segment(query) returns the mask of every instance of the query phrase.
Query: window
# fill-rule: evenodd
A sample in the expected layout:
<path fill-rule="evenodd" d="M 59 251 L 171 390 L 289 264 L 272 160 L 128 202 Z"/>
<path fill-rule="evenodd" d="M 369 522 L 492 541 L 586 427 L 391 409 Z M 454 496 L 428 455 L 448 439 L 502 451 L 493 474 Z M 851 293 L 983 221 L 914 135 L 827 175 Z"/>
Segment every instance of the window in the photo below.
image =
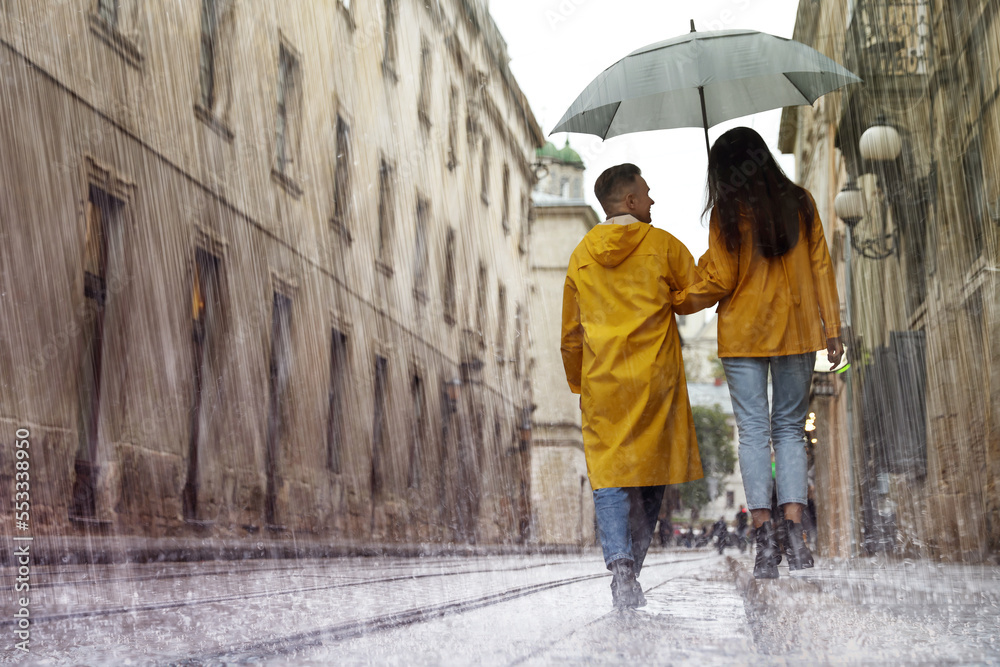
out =
<path fill-rule="evenodd" d="M 292 126 L 296 120 L 295 116 L 298 111 L 296 98 L 298 91 L 298 61 L 283 44 L 279 51 L 277 107 L 276 168 L 279 173 L 289 175 L 289 166 L 293 161 L 293 150 L 295 146 L 295 132 Z"/>
<path fill-rule="evenodd" d="M 426 431 L 426 409 L 425 392 L 422 379 L 419 374 L 414 374 L 411 383 L 411 398 L 413 406 L 413 417 L 411 439 L 411 446 L 408 479 L 408 487 L 413 488 L 419 488 L 421 481 L 421 457 L 423 453 L 423 443 Z"/>
<path fill-rule="evenodd" d="M 459 95 L 458 90 L 454 85 L 450 88 L 449 103 L 449 118 L 448 141 L 447 167 L 452 171 L 458 164 L 457 146 L 458 147 L 457 131 Z"/>
<path fill-rule="evenodd" d="M 518 249 L 520 254 L 526 254 L 528 242 L 528 237 L 530 230 L 530 216 L 531 212 L 530 205 L 530 199 L 526 192 L 521 194 L 521 215 L 518 239 Z"/>
<path fill-rule="evenodd" d="M 89 27 L 92 33 L 111 49 L 124 59 L 126 63 L 138 69 L 142 66 L 143 56 L 133 36 L 138 33 L 137 19 L 145 4 L 135 0 L 124 2 L 120 0 L 91 0 L 94 11 L 88 15 Z"/>
<path fill-rule="evenodd" d="M 385 0 L 384 50 L 382 67 L 383 73 L 390 77 L 395 81 L 397 77 L 396 70 L 396 23 L 398 11 L 398 7 L 397 0 Z"/>
<path fill-rule="evenodd" d="M 514 334 L 514 373 L 516 378 L 520 379 L 521 375 L 522 347 L 523 334 L 522 330 L 523 324 L 523 314 L 521 304 L 517 304 L 516 308 Z"/>
<path fill-rule="evenodd" d="M 350 131 L 348 124 L 341 115 L 337 113 L 336 124 L 336 150 L 334 184 L 334 223 L 341 230 L 347 230 L 350 210 L 350 174 L 351 164 Z"/>
<path fill-rule="evenodd" d="M 106 333 L 104 329 L 105 315 L 108 305 L 107 272 L 109 261 L 109 236 L 124 203 L 92 185 L 86 207 L 86 232 L 84 248 L 84 296 L 87 315 L 84 319 L 80 381 L 78 387 L 81 421 L 75 463 L 75 476 L 71 514 L 75 517 L 93 518 L 96 513 L 96 469 L 98 453 L 98 436 L 100 420 L 100 398 L 103 375 L 103 355 Z"/>
<path fill-rule="evenodd" d="M 430 93 L 432 70 L 431 50 L 429 42 L 426 39 L 422 39 L 421 46 L 421 62 L 419 95 L 417 108 L 418 110 L 418 117 L 424 127 L 429 128 L 431 124 L 430 117 Z"/>
<path fill-rule="evenodd" d="M 393 172 L 392 168 L 385 159 L 380 159 L 378 178 L 379 197 L 378 202 L 378 247 L 377 260 L 383 265 L 383 269 L 387 268 L 391 260 L 391 248 L 393 220 Z"/>
<path fill-rule="evenodd" d="M 502 180 L 502 200 L 501 205 L 502 209 L 501 222 L 504 235 L 509 235 L 510 231 L 509 214 L 509 200 L 510 178 L 510 173 L 509 166 L 505 164 L 504 166 Z"/>
<path fill-rule="evenodd" d="M 481 198 L 484 204 L 489 204 L 489 187 L 490 165 L 490 146 L 488 138 L 484 137 L 483 144 L 481 170 Z"/>
<path fill-rule="evenodd" d="M 497 361 L 502 364 L 505 360 L 505 353 L 506 313 L 507 304 L 506 287 L 501 283 L 498 288 L 498 315 L 497 328 L 496 351 Z"/>
<path fill-rule="evenodd" d="M 265 522 L 273 527 L 277 521 L 277 493 L 280 446 L 284 430 L 284 416 L 291 371 L 291 313 L 292 303 L 290 298 L 278 292 L 274 292 L 272 306 L 271 348 L 269 367 L 269 395 L 265 458 Z"/>
<path fill-rule="evenodd" d="M 965 308 L 968 319 L 971 338 L 968 351 L 974 355 L 986 359 L 990 353 L 986 343 L 988 339 L 986 335 L 987 327 L 983 294 L 984 290 L 980 288 L 968 297 L 965 303 Z"/>
<path fill-rule="evenodd" d="M 957 25 L 963 22 L 970 20 L 970 3 L 975 4 L 977 0 L 954 0 L 953 11 L 954 18 Z"/>
<path fill-rule="evenodd" d="M 456 310 L 456 287 L 455 282 L 456 278 L 455 257 L 455 234 L 453 229 L 449 228 L 446 233 L 446 239 L 445 272 L 443 288 L 444 290 L 443 300 L 444 304 L 444 318 L 447 324 L 452 325 L 455 323 Z"/>
<path fill-rule="evenodd" d="M 327 466 L 330 471 L 338 474 L 342 472 L 342 454 L 344 442 L 344 392 L 349 375 L 347 349 L 347 339 L 344 333 L 334 329 L 331 338 L 330 371 L 330 380 L 328 401 Z"/>
<path fill-rule="evenodd" d="M 726 509 L 733 509 L 735 506 L 735 491 L 726 491 Z"/>
<path fill-rule="evenodd" d="M 430 202 L 425 198 L 417 196 L 414 259 L 414 289 L 418 296 L 423 296 L 426 285 L 426 278 L 428 258 L 427 237 L 427 231 Z"/>
<path fill-rule="evenodd" d="M 227 141 L 232 141 L 233 135 L 225 121 L 231 101 L 231 82 L 225 74 L 228 70 L 228 62 L 221 46 L 223 42 L 222 33 L 224 26 L 229 27 L 233 0 L 201 0 L 200 54 L 199 63 L 199 93 L 194 109 L 196 117 Z"/>
<path fill-rule="evenodd" d="M 373 428 L 372 433 L 371 490 L 373 499 L 381 499 L 384 487 L 385 475 L 383 458 L 387 445 L 387 405 L 386 394 L 388 386 L 388 360 L 381 356 L 376 356 L 375 363 Z"/>
<path fill-rule="evenodd" d="M 476 331 L 479 341 L 480 348 L 485 348 L 485 322 L 487 269 L 484 264 L 480 260 L 478 271 L 477 291 L 476 314 Z"/>
<path fill-rule="evenodd" d="M 201 34 L 200 75 L 201 106 L 206 110 L 212 110 L 215 104 L 216 92 L 216 44 L 218 25 L 217 0 L 202 0 Z"/>
<path fill-rule="evenodd" d="M 194 383 L 190 416 L 187 476 L 183 494 L 183 514 L 186 519 L 198 519 L 198 483 L 200 442 L 203 436 L 212 436 L 202 432 L 202 418 L 210 418 L 215 411 L 211 406 L 206 406 L 204 382 L 206 378 L 210 380 L 216 376 L 210 366 L 213 350 L 212 343 L 220 314 L 219 269 L 220 259 L 200 248 L 196 250 L 193 270 L 191 300 L 192 311 L 192 362 Z"/>
<path fill-rule="evenodd" d="M 981 137 L 977 134 L 970 142 L 962 161 L 966 195 L 965 200 L 968 211 L 966 226 L 963 234 L 970 262 L 980 258 L 985 248 L 985 226 L 988 219 L 984 181 Z"/>
<path fill-rule="evenodd" d="M 470 99 L 467 103 L 466 128 L 466 135 L 470 153 L 474 151 L 477 143 L 480 131 L 478 112 L 478 105 Z"/>
<path fill-rule="evenodd" d="M 111 26 L 117 27 L 119 11 L 119 0 L 98 0 L 98 4 L 97 15 L 107 24 Z"/>

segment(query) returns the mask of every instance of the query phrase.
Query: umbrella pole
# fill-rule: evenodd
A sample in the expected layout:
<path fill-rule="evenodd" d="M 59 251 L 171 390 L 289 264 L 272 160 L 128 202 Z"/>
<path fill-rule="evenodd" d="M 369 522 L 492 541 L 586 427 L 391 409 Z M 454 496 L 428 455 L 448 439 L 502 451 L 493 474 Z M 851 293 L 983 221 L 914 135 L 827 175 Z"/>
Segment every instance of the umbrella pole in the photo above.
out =
<path fill-rule="evenodd" d="M 702 86 L 699 86 L 698 89 L 700 98 L 704 131 L 705 135 L 706 151 L 710 156 L 710 147 L 708 133 L 708 123 L 704 90 Z"/>

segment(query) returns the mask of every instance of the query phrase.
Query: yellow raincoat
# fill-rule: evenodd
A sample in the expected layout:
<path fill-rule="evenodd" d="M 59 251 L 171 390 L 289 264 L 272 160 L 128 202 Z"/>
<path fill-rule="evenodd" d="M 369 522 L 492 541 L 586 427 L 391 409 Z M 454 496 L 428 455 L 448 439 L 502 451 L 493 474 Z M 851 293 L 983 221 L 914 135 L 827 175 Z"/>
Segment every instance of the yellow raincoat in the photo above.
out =
<path fill-rule="evenodd" d="M 703 476 L 686 385 L 680 342 L 671 305 L 671 294 L 698 281 L 693 259 L 687 249 L 669 233 L 638 221 L 625 225 L 599 225 L 590 230 L 572 254 L 564 287 L 561 350 L 570 390 L 582 395 L 583 437 L 589 477 L 593 488 L 648 486 L 686 482 Z"/>
<path fill-rule="evenodd" d="M 718 302 L 718 357 L 765 357 L 808 353 L 827 348 L 827 338 L 840 337 L 839 298 L 831 261 L 819 214 L 810 194 L 813 217 L 811 228 L 807 231 L 804 216 L 800 213 L 799 242 L 780 258 L 765 258 L 755 247 L 755 237 L 750 219 L 740 219 L 741 245 L 735 253 L 729 252 L 723 238 L 716 211 L 712 212 L 709 231 L 709 248 L 699 261 L 698 271 L 704 278 L 686 290 L 673 294 L 673 306 L 678 314 L 695 312 Z"/>

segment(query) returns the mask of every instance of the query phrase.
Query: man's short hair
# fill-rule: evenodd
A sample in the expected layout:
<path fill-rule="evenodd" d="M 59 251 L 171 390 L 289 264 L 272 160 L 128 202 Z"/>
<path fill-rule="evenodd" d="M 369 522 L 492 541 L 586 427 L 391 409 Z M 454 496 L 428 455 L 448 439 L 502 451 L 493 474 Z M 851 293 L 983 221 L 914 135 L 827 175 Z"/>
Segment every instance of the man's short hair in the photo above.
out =
<path fill-rule="evenodd" d="M 621 198 L 624 190 L 635 182 L 636 177 L 641 175 L 641 170 L 636 165 L 629 163 L 624 163 L 606 169 L 596 180 L 594 188 L 595 195 L 600 203 L 606 210 L 608 204 L 612 204 Z"/>

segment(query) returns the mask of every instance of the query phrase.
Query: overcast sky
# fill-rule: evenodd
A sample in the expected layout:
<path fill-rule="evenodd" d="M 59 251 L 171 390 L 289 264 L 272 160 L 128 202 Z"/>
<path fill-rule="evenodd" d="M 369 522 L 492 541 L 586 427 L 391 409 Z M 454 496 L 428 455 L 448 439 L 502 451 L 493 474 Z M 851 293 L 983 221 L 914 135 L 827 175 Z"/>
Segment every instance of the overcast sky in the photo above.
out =
<path fill-rule="evenodd" d="M 577 96 L 602 70 L 641 46 L 688 32 L 690 19 L 694 19 L 698 30 L 747 28 L 791 38 L 798 0 L 492 0 L 489 8 L 508 45 L 512 70 L 546 136 Z M 607 167 L 624 162 L 636 162 L 651 188 L 653 224 L 679 237 L 697 259 L 707 247 L 707 231 L 700 216 L 705 200 L 706 151 L 702 129 L 675 129 L 624 135 L 603 141 L 592 135 L 559 133 L 548 138 L 561 148 L 569 136 L 571 146 L 581 154 L 586 167 L 585 188 L 589 201 L 602 219 L 603 213 L 593 194 L 593 181 Z M 724 123 L 709 129 L 710 142 L 732 126 L 747 125 L 758 130 L 776 154 L 780 110 L 776 110 Z M 787 155 L 780 163 L 794 179 L 794 159 Z"/>

